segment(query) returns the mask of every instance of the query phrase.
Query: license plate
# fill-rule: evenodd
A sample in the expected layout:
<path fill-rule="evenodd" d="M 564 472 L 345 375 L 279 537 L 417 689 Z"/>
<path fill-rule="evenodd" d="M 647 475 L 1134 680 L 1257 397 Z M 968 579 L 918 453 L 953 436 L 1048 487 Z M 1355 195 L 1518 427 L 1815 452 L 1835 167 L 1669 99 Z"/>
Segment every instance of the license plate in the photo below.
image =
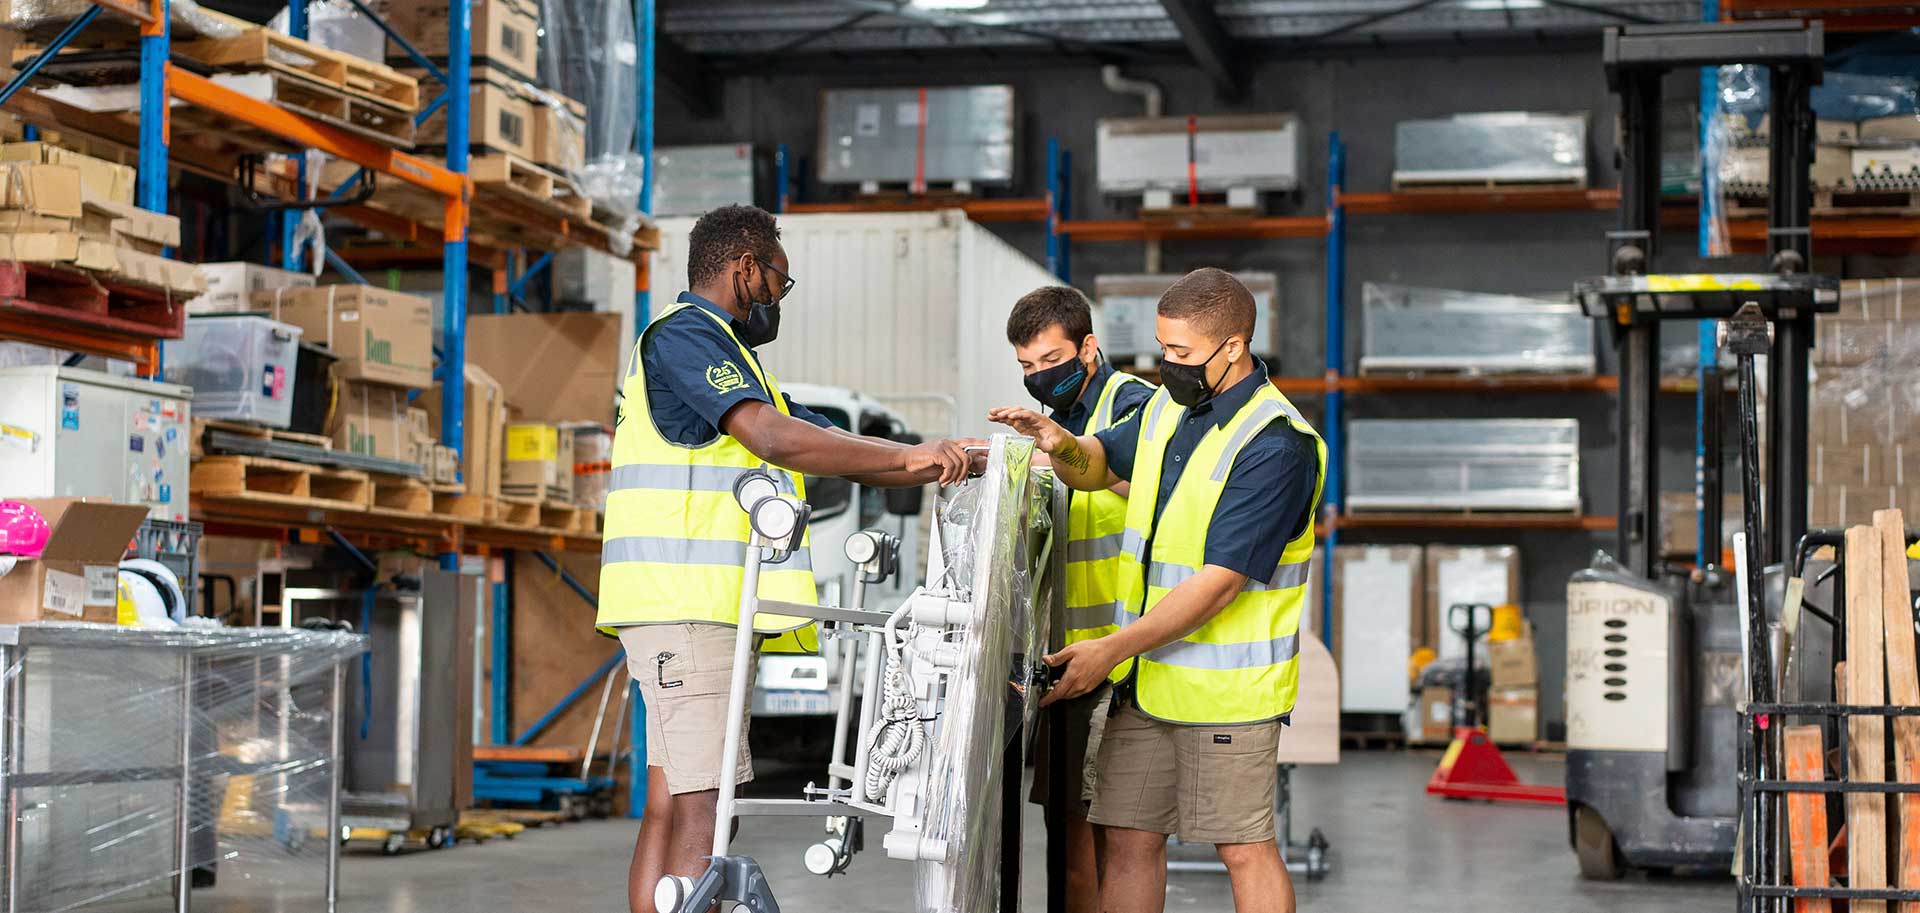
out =
<path fill-rule="evenodd" d="M 828 692 L 814 691 L 770 691 L 765 694 L 767 713 L 782 715 L 824 715 L 830 711 L 830 696 Z"/>

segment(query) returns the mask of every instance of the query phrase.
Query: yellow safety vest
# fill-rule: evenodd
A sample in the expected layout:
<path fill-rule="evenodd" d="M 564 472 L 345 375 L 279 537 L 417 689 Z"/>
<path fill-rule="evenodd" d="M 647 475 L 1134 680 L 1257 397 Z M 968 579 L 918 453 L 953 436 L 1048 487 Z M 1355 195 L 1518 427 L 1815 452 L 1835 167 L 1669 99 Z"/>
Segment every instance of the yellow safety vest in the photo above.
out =
<path fill-rule="evenodd" d="M 605 516 L 597 625 L 606 634 L 624 625 L 685 622 L 736 624 L 751 527 L 747 515 L 734 498 L 733 487 L 739 475 L 767 464 L 724 431 L 705 444 L 688 447 L 662 438 L 651 417 L 642 358 L 645 332 L 635 346 L 623 390 L 622 416 L 616 427 Z M 762 566 L 758 590 L 760 598 L 812 605 L 818 602 L 808 546 L 804 543 L 782 563 Z M 717 385 L 741 383 L 744 370 L 760 381 L 781 413 L 789 412 L 780 390 L 723 318 L 696 306 L 677 301 L 661 312 L 647 332 L 687 306 L 719 324 L 740 348 L 740 360 L 709 367 L 710 381 Z M 817 650 L 814 621 L 791 616 L 756 614 L 755 630 L 781 636 L 767 640 L 762 649 L 780 652 Z M 784 492 L 805 499 L 805 484 L 801 473 L 773 467 Z"/>
<path fill-rule="evenodd" d="M 1117 666 L 1111 677 L 1117 683 L 1134 674 L 1137 707 L 1154 718 L 1181 724 L 1237 724 L 1277 719 L 1293 709 L 1298 679 L 1297 639 L 1315 536 L 1311 524 L 1287 544 L 1270 580 L 1249 579 L 1241 591 L 1216 617 L 1181 639 Z M 1225 424 L 1209 430 L 1192 452 L 1156 527 L 1154 517 L 1164 453 L 1185 411 L 1162 389 L 1144 406 L 1121 553 L 1116 623 L 1122 627 L 1139 619 L 1180 583 L 1203 568 L 1208 526 L 1238 453 L 1268 424 L 1281 420 L 1314 437 L 1318 454 L 1314 498 L 1317 505 L 1325 475 L 1327 449 L 1317 433 L 1272 385 L 1266 384 Z"/>
<path fill-rule="evenodd" d="M 1065 644 L 1101 637 L 1116 631 L 1113 607 L 1118 595 L 1117 577 L 1127 509 L 1127 498 L 1108 490 L 1092 492 L 1073 491 L 1069 500 L 1065 597 L 1067 609 Z M 1117 393 L 1127 384 L 1148 384 L 1137 376 L 1117 371 L 1111 375 L 1099 395 L 1084 432 L 1087 436 L 1111 427 Z"/>

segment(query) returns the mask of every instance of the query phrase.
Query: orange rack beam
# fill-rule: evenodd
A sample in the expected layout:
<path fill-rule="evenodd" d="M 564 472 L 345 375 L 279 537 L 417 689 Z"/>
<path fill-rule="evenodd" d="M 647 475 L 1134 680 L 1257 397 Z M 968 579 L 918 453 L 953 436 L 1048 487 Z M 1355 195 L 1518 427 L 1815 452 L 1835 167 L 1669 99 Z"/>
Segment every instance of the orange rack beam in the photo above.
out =
<path fill-rule="evenodd" d="M 1490 513 L 1408 512 L 1404 513 L 1376 513 L 1342 514 L 1329 518 L 1327 522 L 1335 529 L 1463 529 L 1608 531 L 1617 528 L 1617 516 L 1572 515 L 1518 512 Z"/>
<path fill-rule="evenodd" d="M 892 201 L 794 203 L 786 206 L 786 212 L 797 214 L 820 213 L 879 213 L 932 211 L 959 208 L 974 222 L 1039 222 L 1048 219 L 1047 201 L 1043 198 L 977 199 L 958 201 L 935 200 L 922 198 Z"/>
<path fill-rule="evenodd" d="M 1325 237 L 1330 222 L 1323 216 L 1271 217 L 1203 219 L 1069 220 L 1059 222 L 1056 231 L 1077 241 L 1108 242 L 1167 240 L 1277 239 Z"/>
<path fill-rule="evenodd" d="M 1496 212 L 1599 211 L 1617 209 L 1620 197 L 1618 189 L 1552 188 L 1511 188 L 1467 191 L 1457 189 L 1366 193 L 1340 193 L 1339 202 L 1350 215 Z"/>

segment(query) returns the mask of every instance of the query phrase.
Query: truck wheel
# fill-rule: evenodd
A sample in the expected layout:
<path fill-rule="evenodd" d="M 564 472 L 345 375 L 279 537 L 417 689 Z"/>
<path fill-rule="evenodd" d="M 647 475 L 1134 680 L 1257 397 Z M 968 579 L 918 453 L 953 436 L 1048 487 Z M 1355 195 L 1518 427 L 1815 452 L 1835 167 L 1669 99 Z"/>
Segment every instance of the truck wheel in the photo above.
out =
<path fill-rule="evenodd" d="M 1611 832 L 1603 818 L 1591 808 L 1582 806 L 1575 810 L 1575 848 L 1581 875 L 1588 880 L 1617 880 L 1622 874 L 1621 858 Z"/>

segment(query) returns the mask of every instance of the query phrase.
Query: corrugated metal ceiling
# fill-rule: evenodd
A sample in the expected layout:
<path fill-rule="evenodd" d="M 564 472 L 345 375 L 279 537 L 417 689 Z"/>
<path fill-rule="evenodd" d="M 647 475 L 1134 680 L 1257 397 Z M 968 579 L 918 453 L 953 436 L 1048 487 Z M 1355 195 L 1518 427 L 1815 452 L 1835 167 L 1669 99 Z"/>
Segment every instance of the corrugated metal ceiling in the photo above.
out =
<path fill-rule="evenodd" d="M 695 54 L 720 55 L 846 51 L 1071 47 L 1089 51 L 1138 49 L 1179 44 L 1184 38 L 1163 3 L 1134 0 L 989 0 L 977 9 L 936 9 L 884 0 L 663 0 L 662 30 Z M 1324 39 L 1345 41 L 1430 36 L 1483 36 L 1581 33 L 1624 22 L 1689 22 L 1699 20 L 1699 3 L 1667 0 L 1186 0 L 1186 5 L 1210 12 L 1233 42 L 1283 42 Z"/>

